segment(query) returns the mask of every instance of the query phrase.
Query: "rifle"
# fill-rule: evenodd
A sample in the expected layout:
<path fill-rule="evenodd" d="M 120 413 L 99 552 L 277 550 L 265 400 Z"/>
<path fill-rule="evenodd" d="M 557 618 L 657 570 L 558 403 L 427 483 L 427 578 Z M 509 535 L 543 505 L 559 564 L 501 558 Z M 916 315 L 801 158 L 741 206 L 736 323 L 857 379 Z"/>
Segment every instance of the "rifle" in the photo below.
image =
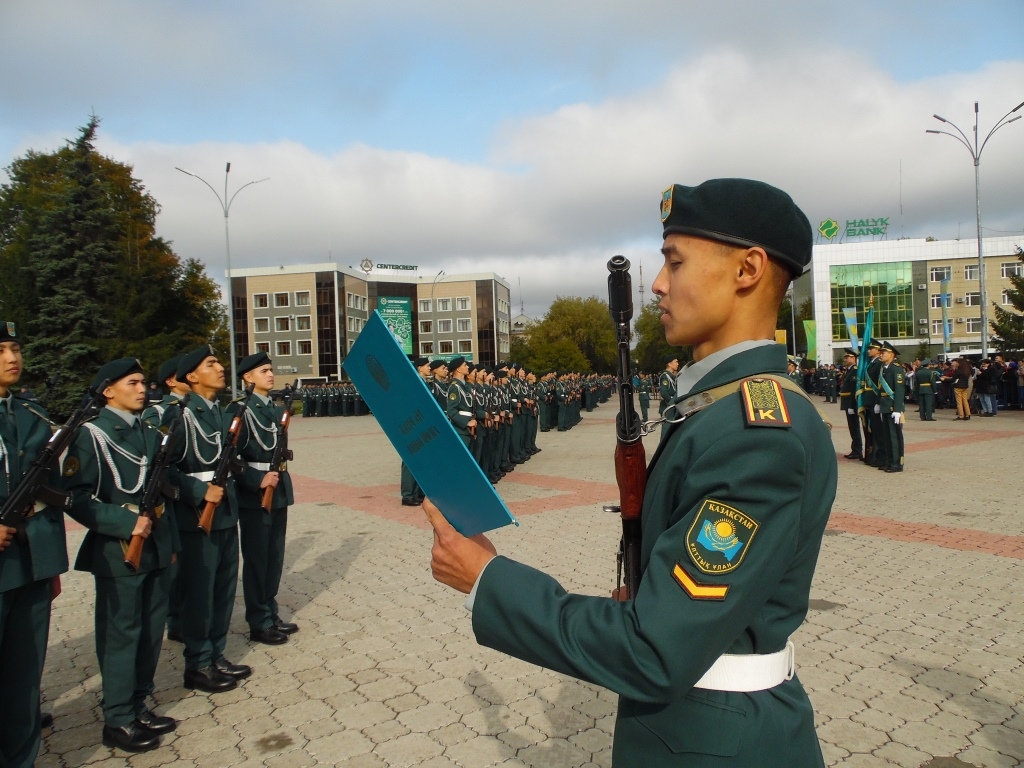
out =
<path fill-rule="evenodd" d="M 254 390 L 254 384 L 247 387 L 245 396 L 240 400 L 240 405 L 233 418 L 229 428 L 228 439 L 224 442 L 222 452 L 210 484 L 225 489 L 230 473 L 234 468 L 237 455 L 237 445 L 245 413 Z M 212 528 L 214 514 L 218 504 L 207 500 L 199 519 L 198 525 L 205 533 L 209 534 Z"/>
<path fill-rule="evenodd" d="M 615 325 L 618 351 L 619 401 L 619 412 L 616 417 L 616 446 L 614 455 L 616 479 L 619 490 L 620 505 L 604 507 L 606 511 L 621 513 L 623 531 L 617 558 L 617 586 L 613 595 L 617 600 L 635 599 L 640 584 L 641 516 L 646 480 L 646 462 L 642 424 L 634 408 L 630 349 L 632 309 L 630 263 L 624 256 L 615 255 L 607 263 L 610 314 Z M 625 572 L 624 589 L 621 579 L 624 568 Z"/>
<path fill-rule="evenodd" d="M 292 415 L 291 405 L 295 395 L 295 389 L 290 386 L 286 386 L 282 393 L 284 402 L 284 411 L 280 419 L 280 433 L 269 465 L 272 471 L 282 471 L 283 464 L 292 458 L 292 453 L 287 447 L 287 435 Z M 269 513 L 272 508 L 272 503 L 275 487 L 269 486 L 263 492 L 261 506 L 265 512 Z"/>
<path fill-rule="evenodd" d="M 53 435 L 33 462 L 31 467 L 0 508 L 0 525 L 16 529 L 19 542 L 27 541 L 24 529 L 25 522 L 37 501 L 66 510 L 71 506 L 72 494 L 58 492 L 48 487 L 45 482 L 55 463 L 70 445 L 78 428 L 96 415 L 100 404 L 105 404 L 105 398 L 102 393 L 109 385 L 108 379 L 94 390 L 90 391 L 83 403 Z M 45 418 L 33 410 L 36 415 Z"/>
<path fill-rule="evenodd" d="M 160 506 L 159 500 L 164 491 L 166 474 L 171 464 L 171 456 L 182 419 L 182 413 L 193 393 L 189 392 L 177 403 L 172 407 L 181 406 L 171 417 L 167 431 L 163 436 L 139 505 L 139 516 L 148 518 L 155 527 L 157 523 L 156 509 Z M 145 538 L 134 534 L 125 549 L 124 565 L 133 573 L 137 572 L 140 565 Z"/>

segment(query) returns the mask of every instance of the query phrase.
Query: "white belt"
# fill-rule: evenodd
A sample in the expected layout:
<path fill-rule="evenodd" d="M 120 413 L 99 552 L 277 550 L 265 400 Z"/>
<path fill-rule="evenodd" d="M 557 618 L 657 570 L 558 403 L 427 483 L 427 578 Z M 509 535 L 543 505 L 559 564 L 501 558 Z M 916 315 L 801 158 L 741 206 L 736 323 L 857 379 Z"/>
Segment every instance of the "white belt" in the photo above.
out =
<path fill-rule="evenodd" d="M 270 463 L 254 462 L 247 462 L 248 467 L 255 469 L 259 471 L 268 472 L 272 469 Z"/>
<path fill-rule="evenodd" d="M 793 677 L 795 669 L 795 649 L 792 642 L 787 641 L 786 647 L 777 653 L 758 655 L 738 655 L 722 654 L 711 667 L 693 687 L 704 689 L 737 692 L 752 692 L 772 688 Z"/>
<path fill-rule="evenodd" d="M 463 416 L 471 417 L 474 415 L 470 412 L 462 411 L 458 411 L 458 415 Z"/>
<path fill-rule="evenodd" d="M 203 471 L 205 472 L 188 473 L 187 472 L 188 476 L 204 482 L 210 482 L 214 479 L 215 473 L 214 471 Z"/>

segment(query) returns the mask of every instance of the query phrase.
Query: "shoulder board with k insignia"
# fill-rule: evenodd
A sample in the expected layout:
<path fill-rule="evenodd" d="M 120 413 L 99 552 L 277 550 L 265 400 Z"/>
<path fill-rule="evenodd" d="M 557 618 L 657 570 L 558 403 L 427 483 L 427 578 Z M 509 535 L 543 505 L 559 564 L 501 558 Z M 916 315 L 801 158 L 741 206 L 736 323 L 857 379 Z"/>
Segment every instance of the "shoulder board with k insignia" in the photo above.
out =
<path fill-rule="evenodd" d="M 788 428 L 792 425 L 790 417 L 781 388 L 776 381 L 769 379 L 752 378 L 742 381 L 740 389 L 747 426 Z"/>

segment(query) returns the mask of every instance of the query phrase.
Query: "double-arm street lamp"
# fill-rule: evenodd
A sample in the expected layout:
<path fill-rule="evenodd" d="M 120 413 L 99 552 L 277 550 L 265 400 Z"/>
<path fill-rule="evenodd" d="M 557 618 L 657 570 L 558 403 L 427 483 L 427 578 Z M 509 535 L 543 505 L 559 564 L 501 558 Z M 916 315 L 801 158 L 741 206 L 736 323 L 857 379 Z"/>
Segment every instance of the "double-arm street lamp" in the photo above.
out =
<path fill-rule="evenodd" d="M 925 133 L 949 135 L 963 144 L 970 154 L 975 168 L 976 213 L 977 233 L 978 265 L 981 309 L 982 357 L 988 358 L 988 335 L 987 302 L 985 286 L 985 267 L 982 250 L 982 237 L 980 203 L 980 156 L 988 141 L 999 128 L 1020 119 L 1022 115 L 1010 117 L 1024 106 L 1023 101 L 1003 116 L 989 132 L 979 147 L 979 136 L 978 121 L 979 105 L 976 101 L 974 105 L 975 120 L 973 145 L 960 128 L 950 121 L 936 114 L 932 116 L 942 123 L 951 126 L 956 132 L 955 134 L 948 131 L 928 129 Z"/>
<path fill-rule="evenodd" d="M 175 166 L 176 170 L 200 180 L 213 192 L 221 206 L 224 215 L 227 279 L 229 350 L 232 400 L 237 397 L 237 373 L 234 322 L 234 313 L 231 272 L 229 226 L 229 211 L 234 200 L 242 189 L 270 179 L 265 178 L 248 182 L 237 189 L 232 196 L 228 199 L 228 176 L 232 164 L 228 162 L 225 169 L 224 193 L 223 197 L 204 179 L 197 174 Z"/>

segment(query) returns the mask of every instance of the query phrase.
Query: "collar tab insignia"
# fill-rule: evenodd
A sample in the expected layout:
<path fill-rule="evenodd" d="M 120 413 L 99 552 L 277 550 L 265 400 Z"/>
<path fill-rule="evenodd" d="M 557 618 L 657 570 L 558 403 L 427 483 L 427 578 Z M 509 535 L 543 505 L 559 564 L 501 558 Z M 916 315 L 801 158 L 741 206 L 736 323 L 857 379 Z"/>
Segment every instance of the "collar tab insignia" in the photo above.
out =
<path fill-rule="evenodd" d="M 746 422 L 747 426 L 765 427 L 788 428 L 792 425 L 789 413 L 782 390 L 776 380 L 753 378 L 742 382 L 740 388 Z"/>
<path fill-rule="evenodd" d="M 705 573 L 718 575 L 735 570 L 741 563 L 759 527 L 758 523 L 736 508 L 708 498 L 699 509 L 686 535 L 686 547 L 691 559 L 698 569 Z"/>

